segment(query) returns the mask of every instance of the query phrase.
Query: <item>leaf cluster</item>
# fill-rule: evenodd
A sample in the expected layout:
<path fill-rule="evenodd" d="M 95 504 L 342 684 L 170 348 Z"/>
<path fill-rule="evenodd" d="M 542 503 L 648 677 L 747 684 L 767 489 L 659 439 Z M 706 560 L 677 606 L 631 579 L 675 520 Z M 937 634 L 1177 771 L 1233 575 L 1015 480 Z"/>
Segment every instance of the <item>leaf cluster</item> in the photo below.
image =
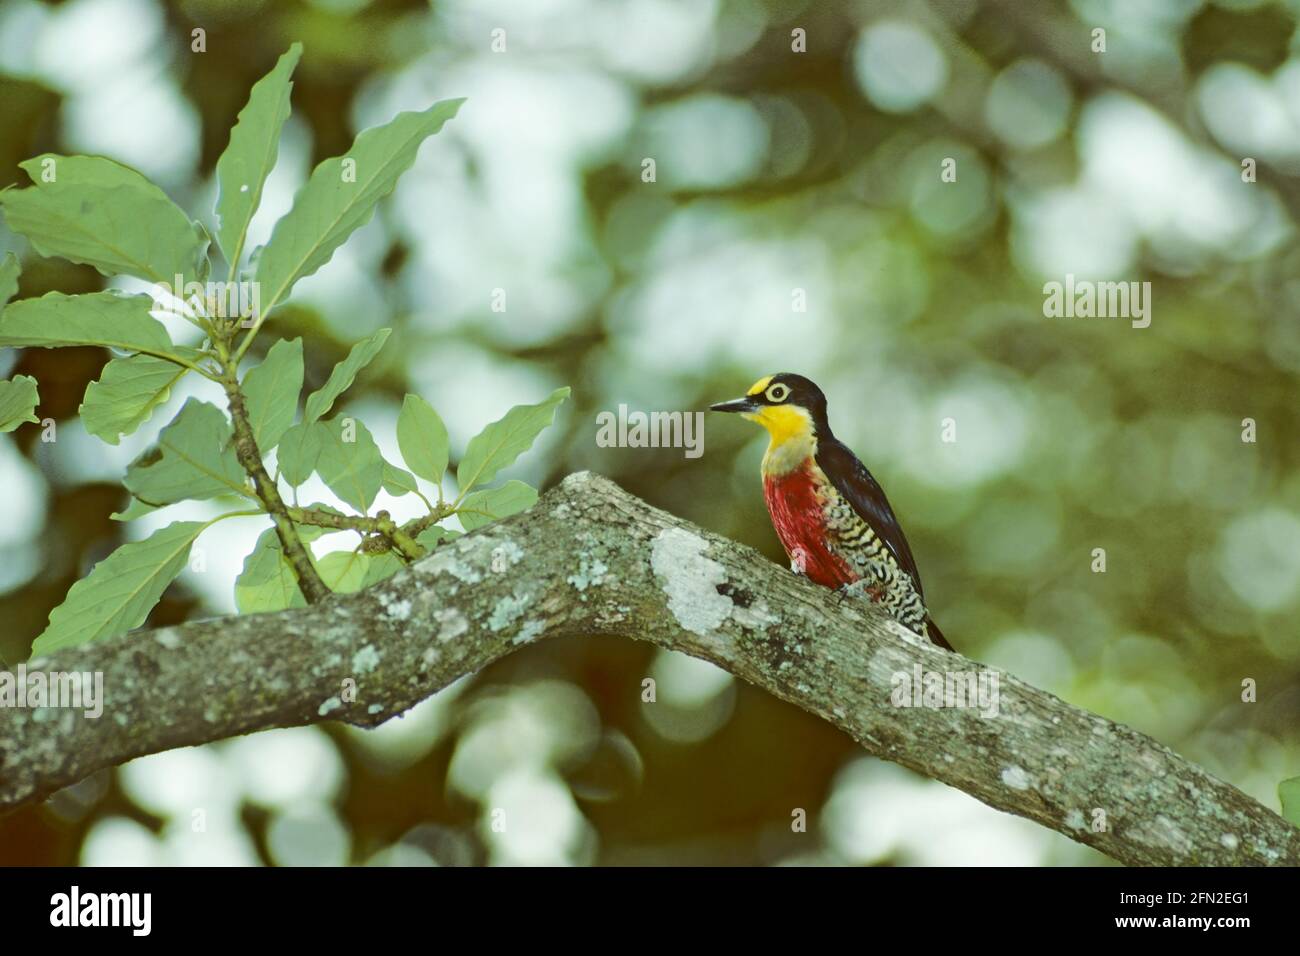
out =
<path fill-rule="evenodd" d="M 208 521 L 176 521 L 118 548 L 72 587 L 33 646 L 36 655 L 118 634 L 141 624 L 188 560 L 197 538 L 212 524 L 237 515 L 267 515 L 273 523 L 258 539 L 233 587 L 241 612 L 273 611 L 374 584 L 457 533 L 442 522 L 455 515 L 466 531 L 531 506 L 538 493 L 517 479 L 489 486 L 549 425 L 569 389 L 561 388 L 538 404 L 514 407 L 469 442 L 456 470 L 456 497 L 442 494 L 451 456 L 447 429 L 435 409 L 417 394 L 406 395 L 396 426 L 402 464 L 386 461 L 364 423 L 332 412 L 336 403 L 384 346 L 390 331 L 384 328 L 354 345 L 321 387 L 303 397 L 304 345 L 299 338 L 274 341 L 256 365 L 246 355 L 269 315 L 289 297 L 296 283 L 321 268 L 412 165 L 421 144 L 456 114 L 462 100 L 443 101 L 360 133 L 347 153 L 318 164 L 263 248 L 246 251 L 247 232 L 276 159 L 301 47 L 296 43 L 253 88 L 216 166 L 218 189 L 213 228 L 191 217 L 138 171 L 103 157 L 42 155 L 20 164 L 34 184 L 0 193 L 0 207 L 10 228 L 26 237 L 38 253 L 92 266 L 107 277 L 133 276 L 156 285 L 155 294 L 51 294 L 16 301 L 20 263 L 11 253 L 0 265 L 0 347 L 102 346 L 114 354 L 86 391 L 78 412 L 87 431 L 112 445 L 145 424 L 182 377 L 195 373 L 222 385 L 227 408 L 193 398 L 185 402 L 151 447 L 128 467 L 123 481 L 133 500 L 115 519 L 131 520 L 180 501 L 218 499 L 231 507 Z M 22 376 L 0 384 L 0 432 L 33 420 L 39 399 L 36 380 Z M 381 489 L 394 496 L 417 495 L 424 514 L 400 525 L 375 504 Z M 298 502 L 298 489 L 315 473 L 349 510 Z M 228 315 L 229 292 L 243 283 L 256 283 L 257 313 Z M 357 547 L 316 556 L 311 543 L 333 531 L 357 532 Z M 182 316 L 195 329 L 190 343 L 175 341 L 159 318 L 160 310 Z M 214 258 L 227 266 L 225 284 L 212 282 Z M 436 498 L 424 494 L 420 480 L 436 488 Z"/>

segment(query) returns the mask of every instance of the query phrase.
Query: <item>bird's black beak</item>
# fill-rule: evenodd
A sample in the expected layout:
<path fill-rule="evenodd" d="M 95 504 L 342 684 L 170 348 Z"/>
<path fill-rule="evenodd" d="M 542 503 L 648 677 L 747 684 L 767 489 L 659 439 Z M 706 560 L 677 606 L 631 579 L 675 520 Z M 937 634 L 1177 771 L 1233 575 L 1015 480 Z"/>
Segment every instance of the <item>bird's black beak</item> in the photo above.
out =
<path fill-rule="evenodd" d="M 714 404 L 710 406 L 710 410 L 719 412 L 736 413 L 751 412 L 757 410 L 758 406 L 751 397 L 746 396 L 738 399 Z"/>

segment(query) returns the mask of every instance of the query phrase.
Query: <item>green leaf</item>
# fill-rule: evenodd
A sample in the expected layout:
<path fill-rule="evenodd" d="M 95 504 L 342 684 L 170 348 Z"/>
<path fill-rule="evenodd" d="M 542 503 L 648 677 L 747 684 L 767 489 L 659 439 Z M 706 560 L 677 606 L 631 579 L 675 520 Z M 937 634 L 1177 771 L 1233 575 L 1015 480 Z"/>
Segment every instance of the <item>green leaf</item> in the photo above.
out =
<path fill-rule="evenodd" d="M 270 349 L 264 361 L 246 374 L 243 383 L 248 412 L 258 449 L 264 454 L 276 445 L 293 423 L 304 378 L 303 348 L 301 338 L 290 340 L 280 340 Z"/>
<path fill-rule="evenodd" d="M 159 355 L 180 354 L 173 346 L 163 325 L 149 315 L 153 305 L 149 296 L 122 296 L 112 292 L 73 295 L 51 292 L 38 298 L 28 298 L 9 304 L 0 315 L 0 346 L 62 347 L 67 346 L 96 345 Z"/>
<path fill-rule="evenodd" d="M 78 410 L 86 430 L 111 445 L 118 445 L 121 436 L 131 434 L 150 417 L 154 409 L 168 398 L 171 386 L 188 370 L 169 361 L 144 354 L 137 354 L 127 357 L 113 359 L 105 365 L 99 380 L 88 384 L 84 399 Z"/>
<path fill-rule="evenodd" d="M 1281 781 L 1278 786 L 1279 796 L 1283 817 L 1296 826 L 1300 826 L 1300 776 Z"/>
<path fill-rule="evenodd" d="M 367 556 L 369 560 L 365 575 L 361 584 L 362 589 L 366 588 L 393 575 L 405 566 L 402 560 L 391 551 Z"/>
<path fill-rule="evenodd" d="M 506 467 L 531 446 L 539 434 L 552 423 L 556 408 L 571 392 L 567 386 L 553 392 L 545 401 L 535 405 L 522 405 L 511 408 L 503 418 L 489 425 L 469 442 L 464 456 L 458 466 L 457 477 L 461 495 L 465 495 L 475 485 L 490 482 L 502 468 Z"/>
<path fill-rule="evenodd" d="M 360 421 L 342 416 L 322 424 L 319 429 L 320 447 L 316 470 L 334 494 L 359 512 L 366 513 L 381 488 L 384 475 L 384 462 L 371 434 Z"/>
<path fill-rule="evenodd" d="M 144 540 L 125 544 L 95 566 L 87 577 L 74 584 L 63 603 L 50 612 L 48 625 L 33 644 L 33 656 L 40 656 L 64 648 L 123 633 L 142 624 L 167 587 L 185 566 L 192 544 L 208 523 L 191 521 L 174 523 L 156 531 Z"/>
<path fill-rule="evenodd" d="M 390 329 L 382 328 L 366 339 L 354 345 L 346 358 L 335 366 L 325 384 L 308 396 L 305 407 L 304 422 L 315 422 L 330 409 L 339 395 L 350 387 L 359 371 L 371 362 L 382 348 L 390 333 Z"/>
<path fill-rule="evenodd" d="M 0 203 L 10 229 L 27 237 L 39 253 L 91 265 L 107 276 L 126 274 L 174 287 L 176 274 L 189 281 L 206 275 L 207 237 L 163 191 L 133 169 L 103 157 L 42 155 L 19 164 L 35 183 L 34 187 L 0 193 Z M 52 174 L 54 182 L 44 181 Z"/>
<path fill-rule="evenodd" d="M 259 537 L 253 550 L 245 560 L 242 571 L 235 583 L 235 599 L 239 611 L 246 614 L 275 611 L 306 605 L 293 570 L 283 553 L 276 529 L 272 527 L 264 531 Z"/>
<path fill-rule="evenodd" d="M 36 378 L 20 375 L 9 381 L 0 381 L 0 433 L 11 432 L 26 422 L 40 422 L 33 412 L 39 401 Z"/>
<path fill-rule="evenodd" d="M 317 562 L 317 570 L 323 582 L 335 592 L 344 593 L 355 592 L 365 586 L 367 575 L 370 569 L 370 556 L 358 551 L 341 551 L 328 553 Z"/>
<path fill-rule="evenodd" d="M 203 499 L 231 493 L 247 495 L 245 477 L 231 442 L 231 428 L 224 414 L 213 405 L 190 397 L 175 418 L 160 434 L 157 446 L 149 450 L 129 466 L 124 482 L 129 491 L 144 502 L 157 505 L 171 503 L 188 498 Z"/>
<path fill-rule="evenodd" d="M 392 496 L 399 497 L 408 494 L 418 492 L 418 484 L 414 476 L 402 468 L 393 465 L 385 460 L 383 476 L 383 489 Z"/>
<path fill-rule="evenodd" d="M 432 551 L 442 541 L 461 536 L 459 532 L 436 525 L 424 530 L 416 537 L 416 541 L 428 551 Z"/>
<path fill-rule="evenodd" d="M 313 171 L 306 185 L 300 190 L 289 213 L 279 220 L 258 264 L 257 277 L 260 282 L 267 313 L 286 298 L 295 282 L 321 268 L 354 230 L 368 222 L 378 201 L 393 189 L 399 176 L 413 164 L 422 141 L 439 131 L 447 119 L 455 115 L 462 100 L 441 101 L 423 112 L 403 112 L 388 124 L 362 131 L 346 155 L 322 161 Z"/>
<path fill-rule="evenodd" d="M 475 492 L 465 497 L 456 512 L 466 532 L 529 508 L 537 501 L 538 495 L 535 489 L 523 482 L 511 479 L 499 487 Z"/>
<path fill-rule="evenodd" d="M 0 311 L 2 311 L 7 303 L 18 292 L 18 280 L 21 270 L 21 266 L 16 256 L 12 253 L 7 253 L 2 261 L 0 259 Z"/>
<path fill-rule="evenodd" d="M 406 394 L 397 424 L 397 439 L 402 456 L 407 466 L 418 476 L 440 484 L 448 464 L 449 450 L 449 440 L 446 427 L 437 412 L 419 395 Z"/>
<path fill-rule="evenodd" d="M 303 421 L 292 426 L 284 434 L 279 443 L 277 454 L 277 461 L 280 474 L 290 485 L 295 487 L 305 482 L 316 468 L 320 450 L 322 429 L 325 428 L 321 423 Z"/>
<path fill-rule="evenodd" d="M 216 170 L 219 192 L 216 208 L 218 220 L 218 243 L 232 267 L 237 266 L 249 225 L 259 205 L 266 178 L 275 165 L 282 128 L 290 113 L 291 76 L 301 56 L 302 44 L 295 42 L 279 59 L 275 67 L 252 87 L 247 104 L 240 112 L 226 149 L 217 161 Z"/>
<path fill-rule="evenodd" d="M 159 510 L 159 506 L 151 505 L 133 497 L 122 511 L 111 513 L 110 518 L 117 521 L 130 521 Z"/>

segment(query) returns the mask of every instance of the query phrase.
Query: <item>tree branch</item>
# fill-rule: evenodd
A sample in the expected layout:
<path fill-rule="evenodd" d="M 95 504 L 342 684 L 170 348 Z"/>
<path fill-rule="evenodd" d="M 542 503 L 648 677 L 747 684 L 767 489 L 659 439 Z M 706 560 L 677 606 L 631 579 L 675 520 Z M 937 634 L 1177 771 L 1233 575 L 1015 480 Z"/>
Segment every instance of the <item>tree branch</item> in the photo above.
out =
<path fill-rule="evenodd" d="M 1300 832 L 1271 811 L 1143 734 L 1072 706 L 1011 676 L 926 644 L 865 602 L 847 601 L 792 574 L 748 549 L 661 512 L 599 477 L 572 475 L 529 511 L 457 539 L 366 591 L 279 613 L 209 620 L 126 635 L 29 662 L 28 669 L 104 672 L 105 710 L 97 720 L 74 710 L 0 709 L 0 808 L 10 809 L 41 798 L 102 768 L 142 755 L 271 727 L 337 720 L 373 726 L 529 642 L 547 637 L 603 634 L 642 639 L 707 660 L 837 726 L 873 753 L 967 792 L 993 807 L 1027 817 L 1128 864 L 1300 864 Z M 931 672 L 980 671 L 999 679 L 997 716 L 969 709 L 893 706 L 894 676 L 919 666 Z M 1095 810 L 1105 811 L 1106 829 L 1094 833 Z"/>
<path fill-rule="evenodd" d="M 237 377 L 237 371 L 233 361 L 228 360 L 221 381 L 227 395 L 233 430 L 233 441 L 237 459 L 245 471 L 252 479 L 257 496 L 273 520 L 283 553 L 293 571 L 304 599 L 310 604 L 320 603 L 332 593 L 319 575 L 290 518 L 289 513 L 275 482 L 266 471 L 250 422 L 244 394 Z"/>
<path fill-rule="evenodd" d="M 286 513 L 293 523 L 331 529 L 356 531 L 363 536 L 363 549 L 373 553 L 382 551 L 397 550 L 404 559 L 408 561 L 424 556 L 425 550 L 403 528 L 398 526 L 389 513 L 382 510 L 373 517 L 368 516 L 340 514 L 318 508 L 288 507 Z M 429 525 L 437 522 L 429 521 Z"/>

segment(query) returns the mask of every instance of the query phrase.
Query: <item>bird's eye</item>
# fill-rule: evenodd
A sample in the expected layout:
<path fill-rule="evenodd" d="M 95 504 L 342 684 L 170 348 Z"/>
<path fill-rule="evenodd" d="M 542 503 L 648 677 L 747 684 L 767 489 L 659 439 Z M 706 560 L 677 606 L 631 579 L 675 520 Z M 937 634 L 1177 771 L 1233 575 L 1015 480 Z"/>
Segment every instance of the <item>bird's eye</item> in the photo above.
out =
<path fill-rule="evenodd" d="M 766 392 L 766 397 L 772 402 L 777 403 L 782 402 L 790 395 L 790 388 L 784 384 L 778 383 L 770 386 Z"/>

